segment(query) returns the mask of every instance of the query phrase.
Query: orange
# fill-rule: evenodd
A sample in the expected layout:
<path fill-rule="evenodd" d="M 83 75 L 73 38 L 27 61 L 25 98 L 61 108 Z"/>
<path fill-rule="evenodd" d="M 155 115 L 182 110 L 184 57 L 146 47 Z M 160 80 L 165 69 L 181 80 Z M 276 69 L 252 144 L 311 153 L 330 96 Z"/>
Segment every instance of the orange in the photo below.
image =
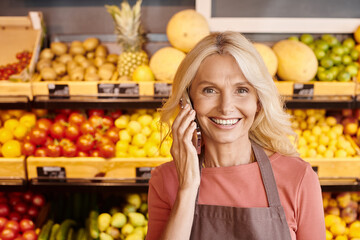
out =
<path fill-rule="evenodd" d="M 360 44 L 360 26 L 358 26 L 354 33 L 354 38 L 358 44 L 359 42 Z"/>

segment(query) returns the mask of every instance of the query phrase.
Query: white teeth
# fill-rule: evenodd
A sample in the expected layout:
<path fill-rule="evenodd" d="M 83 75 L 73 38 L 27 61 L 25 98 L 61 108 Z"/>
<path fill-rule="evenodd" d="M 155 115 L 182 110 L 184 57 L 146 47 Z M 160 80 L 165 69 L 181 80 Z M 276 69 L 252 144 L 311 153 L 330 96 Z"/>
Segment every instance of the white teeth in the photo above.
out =
<path fill-rule="evenodd" d="M 217 124 L 222 125 L 232 125 L 236 124 L 239 120 L 240 119 L 231 119 L 227 120 L 221 119 L 211 118 L 211 120 Z"/>

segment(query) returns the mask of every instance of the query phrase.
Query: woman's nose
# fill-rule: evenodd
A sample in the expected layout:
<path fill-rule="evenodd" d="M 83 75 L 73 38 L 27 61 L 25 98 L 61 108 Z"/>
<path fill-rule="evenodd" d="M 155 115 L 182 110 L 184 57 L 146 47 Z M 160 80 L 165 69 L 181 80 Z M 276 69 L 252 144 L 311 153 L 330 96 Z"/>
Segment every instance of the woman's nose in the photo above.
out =
<path fill-rule="evenodd" d="M 224 93 L 220 95 L 219 102 L 219 112 L 224 115 L 227 115 L 233 112 L 235 107 L 234 104 L 234 100 L 233 96 L 229 93 Z"/>

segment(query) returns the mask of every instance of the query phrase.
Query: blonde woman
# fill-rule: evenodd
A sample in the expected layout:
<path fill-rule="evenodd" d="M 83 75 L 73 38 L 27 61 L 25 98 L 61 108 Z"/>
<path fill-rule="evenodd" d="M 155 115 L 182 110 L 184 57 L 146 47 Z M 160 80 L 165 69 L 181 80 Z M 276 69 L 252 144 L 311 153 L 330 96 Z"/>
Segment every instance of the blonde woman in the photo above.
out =
<path fill-rule="evenodd" d="M 159 166 L 153 171 L 149 186 L 149 207 L 148 240 L 167 239 L 171 240 L 184 239 L 270 239 L 278 240 L 282 239 L 319 240 L 325 239 L 325 228 L 320 185 L 316 174 L 308 163 L 300 159 L 288 136 L 294 134 L 290 126 L 289 117 L 285 112 L 276 88 L 260 56 L 250 42 L 241 34 L 232 32 L 210 34 L 200 42 L 189 52 L 179 68 L 174 80 L 172 95 L 163 107 L 161 120 L 169 125 L 172 116 L 177 115 L 171 127 L 173 142 L 171 150 L 173 161 Z M 201 136 L 202 153 L 197 155 L 197 142 L 193 140 L 198 125 Z"/>

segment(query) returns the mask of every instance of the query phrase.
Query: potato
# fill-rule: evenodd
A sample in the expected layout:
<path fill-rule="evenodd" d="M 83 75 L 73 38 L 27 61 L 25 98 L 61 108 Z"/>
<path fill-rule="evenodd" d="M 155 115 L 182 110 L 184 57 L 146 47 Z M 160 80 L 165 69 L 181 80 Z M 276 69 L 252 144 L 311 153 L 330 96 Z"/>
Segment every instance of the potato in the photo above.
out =
<path fill-rule="evenodd" d="M 99 76 L 95 73 L 90 73 L 86 72 L 85 75 L 84 80 L 87 81 L 98 81 L 100 80 Z"/>
<path fill-rule="evenodd" d="M 46 67 L 42 69 L 40 73 L 41 73 L 42 79 L 47 80 L 55 80 L 57 77 L 57 75 L 53 68 L 49 67 Z"/>
<path fill-rule="evenodd" d="M 80 54 L 76 55 L 75 55 L 73 59 L 74 59 L 74 61 L 78 63 L 79 64 L 80 64 L 84 61 L 87 61 L 86 57 L 82 55 L 78 55 Z"/>
<path fill-rule="evenodd" d="M 111 63 L 107 63 L 101 66 L 100 67 L 98 71 L 98 75 L 100 76 L 101 80 L 106 80 L 106 81 L 111 79 L 112 76 L 115 69 L 115 68 Z"/>
<path fill-rule="evenodd" d="M 46 48 L 42 50 L 40 54 L 40 59 L 45 59 L 52 60 L 54 58 L 54 54 L 50 48 Z"/>
<path fill-rule="evenodd" d="M 83 46 L 82 45 L 80 46 L 71 46 L 69 52 L 73 55 L 84 55 L 86 52 Z"/>
<path fill-rule="evenodd" d="M 75 41 L 72 41 L 70 47 L 75 47 L 82 46 L 82 42 L 77 40 L 73 40 Z"/>
<path fill-rule="evenodd" d="M 43 68 L 47 67 L 51 67 L 51 60 L 47 59 L 41 59 L 37 62 L 36 67 L 36 68 L 39 73 Z"/>
<path fill-rule="evenodd" d="M 70 60 L 72 61 L 67 62 L 66 66 L 67 68 L 68 73 L 69 73 L 74 69 L 79 66 L 74 60 Z"/>
<path fill-rule="evenodd" d="M 86 55 L 87 58 L 90 59 L 94 59 L 95 55 L 95 52 L 87 52 Z"/>
<path fill-rule="evenodd" d="M 106 61 L 104 57 L 97 57 L 94 59 L 94 63 L 96 67 L 99 67 L 105 63 Z"/>
<path fill-rule="evenodd" d="M 108 69 L 112 71 L 116 70 L 115 69 L 115 68 L 114 64 L 110 63 L 106 63 L 104 64 L 99 68 L 103 68 Z"/>
<path fill-rule="evenodd" d="M 83 43 L 83 47 L 84 47 L 86 51 L 93 51 L 99 44 L 99 39 L 95 38 L 90 38 L 86 39 Z"/>
<path fill-rule="evenodd" d="M 95 55 L 97 57 L 106 57 L 107 53 L 107 48 L 105 46 L 101 45 L 100 44 L 97 48 L 96 46 Z"/>
<path fill-rule="evenodd" d="M 63 54 L 57 58 L 57 61 L 61 62 L 65 64 L 67 64 L 67 62 L 73 59 L 71 55 L 69 54 Z"/>
<path fill-rule="evenodd" d="M 64 75 L 66 72 L 66 67 L 64 63 L 54 61 L 52 64 L 52 66 L 57 75 L 60 76 Z"/>
<path fill-rule="evenodd" d="M 66 53 L 67 53 L 68 48 L 66 44 L 61 42 L 52 42 L 50 46 L 50 47 L 53 52 L 54 53 L 58 56 L 62 55 Z"/>
<path fill-rule="evenodd" d="M 118 60 L 118 55 L 116 54 L 111 54 L 107 55 L 107 59 L 106 57 L 107 62 L 113 63 L 116 64 Z"/>
<path fill-rule="evenodd" d="M 80 65 L 84 68 L 86 68 L 93 65 L 93 63 L 89 60 L 86 59 L 86 60 L 80 63 Z"/>
<path fill-rule="evenodd" d="M 73 70 L 70 74 L 70 80 L 73 81 L 82 81 L 84 78 L 84 69 L 80 67 L 78 67 L 74 69 Z"/>
<path fill-rule="evenodd" d="M 85 70 L 85 75 L 91 73 L 96 73 L 97 72 L 97 68 L 95 66 L 91 65 L 92 66 L 88 66 Z"/>

